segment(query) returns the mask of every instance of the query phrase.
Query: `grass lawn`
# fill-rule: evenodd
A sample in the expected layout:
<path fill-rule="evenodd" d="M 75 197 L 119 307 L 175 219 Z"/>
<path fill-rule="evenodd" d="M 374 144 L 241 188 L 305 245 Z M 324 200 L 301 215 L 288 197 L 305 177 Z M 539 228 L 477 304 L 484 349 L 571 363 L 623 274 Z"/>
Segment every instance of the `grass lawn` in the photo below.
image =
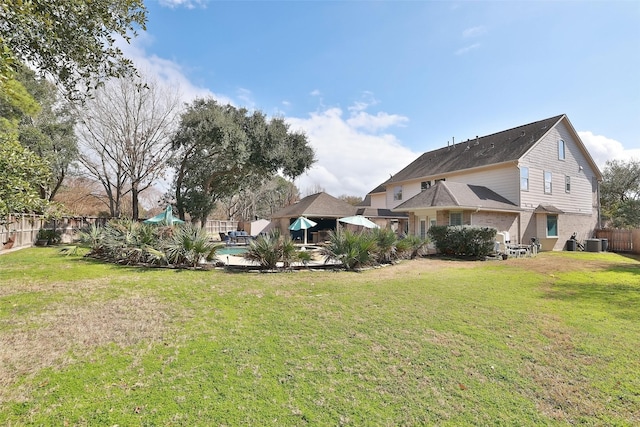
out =
<path fill-rule="evenodd" d="M 465 262 L 423 259 L 363 272 L 228 273 L 221 271 L 184 271 L 122 267 L 102 264 L 79 256 L 60 256 L 54 248 L 32 248 L 0 256 L 0 425 L 141 425 L 145 426 L 330 425 L 640 425 L 640 260 L 619 255 L 575 252 L 544 253 L 535 258 L 484 262 Z"/>

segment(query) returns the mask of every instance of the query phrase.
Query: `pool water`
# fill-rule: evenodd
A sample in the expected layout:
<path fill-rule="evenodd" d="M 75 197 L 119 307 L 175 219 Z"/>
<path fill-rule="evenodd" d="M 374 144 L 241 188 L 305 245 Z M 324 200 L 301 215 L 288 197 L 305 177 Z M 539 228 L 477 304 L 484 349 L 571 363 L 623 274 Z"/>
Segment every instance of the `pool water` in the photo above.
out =
<path fill-rule="evenodd" d="M 215 253 L 218 255 L 231 255 L 238 256 L 242 255 L 247 252 L 248 248 L 246 247 L 226 247 L 220 249 Z"/>
<path fill-rule="evenodd" d="M 223 248 L 222 248 L 217 251 L 217 255 L 224 255 L 241 256 L 248 251 L 248 246 L 240 247 L 236 247 L 228 246 Z M 307 245 L 306 247 L 302 247 L 301 250 L 312 251 L 320 249 L 318 246 Z"/>

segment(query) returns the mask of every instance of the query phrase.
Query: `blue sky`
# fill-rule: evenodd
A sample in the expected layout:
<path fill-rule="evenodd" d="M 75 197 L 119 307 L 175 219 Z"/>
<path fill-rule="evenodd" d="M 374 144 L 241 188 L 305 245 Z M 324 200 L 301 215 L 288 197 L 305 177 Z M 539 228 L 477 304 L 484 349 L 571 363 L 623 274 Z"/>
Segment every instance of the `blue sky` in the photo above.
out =
<path fill-rule="evenodd" d="M 572 2 L 296 1 L 233 1 L 159 0 L 147 2 L 149 17 L 147 30 L 123 50 L 146 72 L 172 86 L 179 85 L 185 101 L 205 96 L 287 118 L 292 128 L 305 130 L 319 160 L 312 170 L 295 182 L 304 194 L 321 187 L 334 196 L 345 194 L 362 196 L 422 153 L 445 145 L 454 137 L 458 142 L 565 113 L 600 166 L 608 159 L 640 157 L 640 1 Z"/>

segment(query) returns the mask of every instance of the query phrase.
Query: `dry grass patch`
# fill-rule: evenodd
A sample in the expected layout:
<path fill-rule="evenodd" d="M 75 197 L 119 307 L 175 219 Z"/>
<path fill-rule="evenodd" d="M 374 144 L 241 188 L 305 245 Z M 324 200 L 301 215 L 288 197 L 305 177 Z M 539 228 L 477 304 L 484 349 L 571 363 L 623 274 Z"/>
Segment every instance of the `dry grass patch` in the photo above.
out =
<path fill-rule="evenodd" d="M 527 391 L 535 402 L 540 412 L 553 419 L 573 424 L 578 422 L 575 416 L 592 416 L 605 412 L 605 402 L 599 394 L 594 394 L 594 390 L 590 385 L 582 371 L 583 367 L 591 365 L 593 361 L 591 357 L 580 353 L 575 347 L 572 336 L 576 335 L 576 331 L 570 331 L 566 326 L 562 326 L 562 320 L 557 316 L 539 314 L 532 317 L 532 322 L 537 325 L 536 329 L 544 336 L 545 346 L 532 349 L 530 358 L 526 360 L 521 371 L 522 375 L 531 378 L 539 388 Z"/>
<path fill-rule="evenodd" d="M 23 293 L 44 293 L 57 294 L 61 292 L 68 294 L 80 294 L 85 295 L 89 292 L 93 293 L 97 291 L 108 289 L 112 287 L 112 279 L 107 277 L 96 279 L 91 279 L 79 281 L 69 281 L 65 282 L 59 281 L 28 281 L 16 279 L 8 281 L 4 281 L 4 285 L 0 287 L 0 298 Z"/>
<path fill-rule="evenodd" d="M 80 305 L 66 303 L 53 304 L 42 314 L 26 317 L 17 317 L 4 321 L 0 334 L 0 402 L 18 397 L 7 394 L 8 387 L 19 379 L 37 374 L 42 369 L 52 367 L 61 368 L 73 362 L 75 358 L 84 357 L 92 353 L 96 348 L 109 344 L 114 344 L 120 347 L 132 346 L 144 342 L 155 342 L 161 340 L 170 327 L 171 308 L 154 297 L 132 296 Z"/>

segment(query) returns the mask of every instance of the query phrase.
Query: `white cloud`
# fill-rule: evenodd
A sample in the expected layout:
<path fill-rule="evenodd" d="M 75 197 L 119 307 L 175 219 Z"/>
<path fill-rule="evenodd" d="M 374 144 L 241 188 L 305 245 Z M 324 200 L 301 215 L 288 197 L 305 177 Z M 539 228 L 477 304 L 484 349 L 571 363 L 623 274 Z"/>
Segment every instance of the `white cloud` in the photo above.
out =
<path fill-rule="evenodd" d="M 121 40 L 118 45 L 123 52 L 125 56 L 132 60 L 136 68 L 144 75 L 150 76 L 156 79 L 158 83 L 166 85 L 173 90 L 178 89 L 184 102 L 189 102 L 197 98 L 213 97 L 222 103 L 231 103 L 231 99 L 222 95 L 215 94 L 206 88 L 195 85 L 188 79 L 182 66 L 172 61 L 153 55 L 148 55 L 143 47 L 153 41 L 143 32 L 131 45 Z"/>
<path fill-rule="evenodd" d="M 188 9 L 193 9 L 197 7 L 206 8 L 206 0 L 159 0 L 159 4 L 162 6 L 171 8 L 184 7 Z"/>
<path fill-rule="evenodd" d="M 396 125 L 401 125 L 409 121 L 407 117 L 380 112 L 375 115 L 369 114 L 363 111 L 359 111 L 358 113 L 352 115 L 347 121 L 348 125 L 354 128 L 359 128 L 369 132 L 375 132 Z"/>
<path fill-rule="evenodd" d="M 189 80 L 183 67 L 176 62 L 153 55 L 147 55 L 144 46 L 150 42 L 148 38 L 144 32 L 142 35 L 135 39 L 133 44 L 127 44 L 123 41 L 119 46 L 127 57 L 132 60 L 134 64 L 143 74 L 152 76 L 158 79 L 160 83 L 165 84 L 175 89 L 178 88 L 182 99 L 186 104 L 197 98 L 213 98 L 222 104 L 238 104 L 231 97 L 213 92 L 207 88 L 195 85 Z M 240 89 L 239 94 L 247 96 L 251 92 Z"/>
<path fill-rule="evenodd" d="M 607 160 L 627 160 L 632 159 L 640 160 L 640 149 L 625 149 L 622 143 L 613 139 L 600 135 L 595 135 L 590 131 L 579 131 L 578 134 L 601 171 L 603 170 Z"/>
<path fill-rule="evenodd" d="M 471 38 L 480 36 L 486 33 L 486 28 L 483 26 L 476 26 L 464 30 L 462 34 L 464 38 Z"/>
<path fill-rule="evenodd" d="M 237 90 L 237 97 L 238 99 L 244 107 L 250 110 L 256 109 L 256 103 L 253 97 L 252 93 L 249 89 L 241 88 Z"/>
<path fill-rule="evenodd" d="M 467 53 L 472 50 L 476 49 L 480 47 L 480 43 L 474 43 L 474 44 L 458 49 L 455 53 L 455 55 L 462 55 Z"/>
<path fill-rule="evenodd" d="M 320 96 L 321 94 L 320 90 L 316 89 L 310 92 L 311 97 L 312 96 Z"/>
<path fill-rule="evenodd" d="M 309 114 L 308 118 L 286 118 L 294 130 L 304 130 L 316 154 L 317 161 L 310 171 L 297 180 L 296 184 L 302 193 L 313 187 L 322 187 L 329 193 L 337 197 L 343 194 L 363 196 L 416 158 L 418 155 L 402 145 L 393 134 L 384 131 L 390 127 L 404 125 L 409 121 L 406 117 L 385 112 L 367 113 L 366 109 L 379 103 L 370 92 L 365 92 L 361 100 L 350 106 L 346 118 L 340 108 L 330 108 L 320 105 L 319 111 Z M 147 54 L 144 48 L 145 44 L 153 42 L 144 34 L 131 45 L 123 43 L 120 47 L 142 72 L 173 88 L 179 87 L 184 101 L 188 102 L 198 97 L 212 97 L 222 103 L 238 104 L 228 96 L 213 93 L 209 89 L 195 85 L 189 80 L 183 67 L 173 61 Z M 251 91 L 247 89 L 239 89 L 235 96 L 240 101 L 254 103 Z M 321 97 L 320 90 L 313 90 L 310 95 Z"/>
<path fill-rule="evenodd" d="M 309 189 L 319 186 L 336 197 L 345 194 L 350 195 L 363 196 L 416 158 L 417 154 L 402 145 L 393 134 L 385 133 L 371 133 L 408 121 L 404 117 L 382 113 L 375 115 L 360 112 L 345 119 L 340 108 L 329 108 L 323 111 L 310 114 L 308 118 L 287 118 L 293 130 L 304 130 L 316 154 L 317 162 L 309 172 L 296 180 L 296 184 L 303 194 Z M 367 123 L 368 132 L 361 130 L 360 123 Z"/>

